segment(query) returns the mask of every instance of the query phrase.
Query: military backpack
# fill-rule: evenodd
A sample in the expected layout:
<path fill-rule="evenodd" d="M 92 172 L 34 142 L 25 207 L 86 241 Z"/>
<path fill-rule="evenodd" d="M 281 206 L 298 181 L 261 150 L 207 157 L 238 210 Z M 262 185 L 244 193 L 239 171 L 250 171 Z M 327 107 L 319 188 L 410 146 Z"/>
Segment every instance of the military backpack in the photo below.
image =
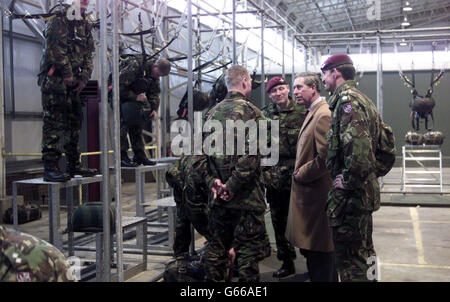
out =
<path fill-rule="evenodd" d="M 381 121 L 381 127 L 380 136 L 379 136 L 377 149 L 375 150 L 375 154 L 376 160 L 375 165 L 376 173 L 377 177 L 385 176 L 392 168 L 394 164 L 395 160 L 395 155 L 396 151 L 395 144 L 395 137 L 392 128 L 388 125 Z"/>

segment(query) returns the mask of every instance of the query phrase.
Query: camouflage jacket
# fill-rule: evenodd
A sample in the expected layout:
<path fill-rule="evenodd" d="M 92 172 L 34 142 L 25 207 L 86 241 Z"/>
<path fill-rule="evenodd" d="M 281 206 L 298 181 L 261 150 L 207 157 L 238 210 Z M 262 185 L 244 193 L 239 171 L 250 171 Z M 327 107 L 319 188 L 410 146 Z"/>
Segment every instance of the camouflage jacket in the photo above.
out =
<path fill-rule="evenodd" d="M 245 210 L 264 211 L 265 207 L 262 184 L 260 181 L 260 161 L 261 157 L 257 151 L 255 155 L 250 155 L 249 148 L 258 144 L 257 131 L 250 131 L 244 138 L 239 136 L 239 131 L 234 131 L 234 146 L 233 155 L 226 153 L 226 146 L 230 146 L 231 142 L 226 141 L 226 125 L 227 121 L 243 122 L 254 121 L 257 127 L 259 120 L 265 119 L 261 111 L 240 93 L 236 92 L 228 92 L 226 98 L 211 109 L 206 115 L 206 122 L 213 121 L 218 121 L 222 126 L 223 141 L 219 141 L 218 144 L 223 144 L 222 152 L 218 151 L 207 157 L 205 173 L 205 177 L 208 189 L 212 187 L 214 179 L 218 178 L 227 186 L 234 195 L 233 199 L 227 202 L 219 198 L 211 202 L 212 204 L 228 208 L 232 208 Z M 245 151 L 243 155 L 238 155 L 238 141 L 245 140 Z M 203 143 L 207 144 L 209 137 L 207 136 Z"/>
<path fill-rule="evenodd" d="M 33 236 L 17 231 L 0 226 L 0 282 L 4 281 L 9 282 L 68 282 L 68 275 L 69 265 L 60 251 L 48 243 Z"/>
<path fill-rule="evenodd" d="M 142 56 L 139 55 L 135 56 L 131 56 L 125 59 L 120 65 L 121 66 L 119 78 L 120 96 L 121 102 L 136 101 L 137 95 L 139 94 L 132 90 L 133 83 L 140 78 L 142 71 L 141 67 L 142 61 Z M 143 75 L 147 83 L 147 89 L 145 93 L 147 98 L 147 102 L 146 106 L 156 111 L 158 110 L 160 102 L 160 79 L 151 77 L 151 67 L 155 61 L 151 60 L 146 62 Z"/>
<path fill-rule="evenodd" d="M 86 82 L 90 79 L 93 68 L 93 53 L 95 50 L 94 40 L 92 34 L 93 26 L 84 15 L 82 20 L 69 20 L 64 13 L 55 17 L 48 21 L 44 30 L 45 44 L 43 54 L 41 61 L 39 78 L 38 83 L 44 92 L 65 93 L 67 88 L 62 79 L 73 76 L 74 86 L 77 86 L 79 81 Z M 53 66 L 55 67 L 53 75 L 49 76 L 48 72 Z"/>
<path fill-rule="evenodd" d="M 166 173 L 166 179 L 168 183 L 174 190 L 174 196 L 176 203 L 184 203 L 190 206 L 206 206 L 208 199 L 209 190 L 206 185 L 203 175 L 204 163 L 206 160 L 206 156 L 190 155 L 183 155 L 170 167 Z"/>
<path fill-rule="evenodd" d="M 346 189 L 331 189 L 328 200 L 328 211 L 329 215 L 338 217 L 340 211 L 335 211 L 338 207 L 342 208 L 347 207 L 347 211 L 357 209 L 367 211 L 378 210 L 380 201 L 378 181 L 375 174 L 375 153 L 380 133 L 380 116 L 373 102 L 364 94 L 356 89 L 356 81 L 347 81 L 339 86 L 329 100 L 331 115 L 330 129 L 327 135 L 328 148 L 326 164 L 333 180 L 338 175 L 343 173 L 343 184 Z M 347 204 L 342 203 L 346 200 Z"/>
<path fill-rule="evenodd" d="M 289 96 L 289 104 L 285 109 L 281 109 L 276 104 L 272 103 L 265 107 L 264 107 L 262 111 L 266 118 L 270 120 L 279 120 L 279 152 L 280 158 L 278 164 L 272 167 L 268 167 L 264 169 L 262 180 L 267 188 L 279 190 L 290 190 L 293 170 L 294 170 L 296 154 L 296 147 L 299 133 L 307 113 L 306 106 L 298 104 Z"/>

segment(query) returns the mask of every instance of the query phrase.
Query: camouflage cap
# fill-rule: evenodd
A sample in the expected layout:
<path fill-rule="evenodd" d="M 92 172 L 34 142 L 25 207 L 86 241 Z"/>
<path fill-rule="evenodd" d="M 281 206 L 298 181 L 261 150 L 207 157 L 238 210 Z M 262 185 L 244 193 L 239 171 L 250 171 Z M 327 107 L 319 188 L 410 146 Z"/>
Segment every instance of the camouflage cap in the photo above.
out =
<path fill-rule="evenodd" d="M 287 84 L 286 80 L 283 78 L 279 76 L 278 76 L 271 78 L 268 82 L 266 88 L 266 92 L 269 93 L 271 89 L 277 86 L 282 85 L 283 85 Z"/>
<path fill-rule="evenodd" d="M 322 72 L 326 70 L 332 69 L 342 65 L 347 64 L 353 65 L 353 62 L 349 56 L 345 54 L 336 54 L 331 56 L 323 63 L 323 65 L 321 67 Z"/>

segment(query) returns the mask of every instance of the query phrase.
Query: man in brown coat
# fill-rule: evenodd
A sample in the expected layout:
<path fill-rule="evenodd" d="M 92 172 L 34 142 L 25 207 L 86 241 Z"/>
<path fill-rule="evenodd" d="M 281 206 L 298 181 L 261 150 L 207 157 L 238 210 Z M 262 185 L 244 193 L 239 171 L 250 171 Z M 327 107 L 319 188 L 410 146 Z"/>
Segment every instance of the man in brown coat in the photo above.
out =
<path fill-rule="evenodd" d="M 337 281 L 337 276 L 334 265 L 334 259 L 332 233 L 325 210 L 328 192 L 331 186 L 331 179 L 325 164 L 327 149 L 326 135 L 328 131 L 331 115 L 327 102 L 319 93 L 320 89 L 318 76 L 312 74 L 304 74 L 296 78 L 294 82 L 294 94 L 299 104 L 304 104 L 309 112 L 300 131 L 297 146 L 297 151 L 291 193 L 286 236 L 291 243 L 299 248 L 302 255 L 306 258 L 308 271 L 312 282 L 320 281 L 325 282 Z"/>

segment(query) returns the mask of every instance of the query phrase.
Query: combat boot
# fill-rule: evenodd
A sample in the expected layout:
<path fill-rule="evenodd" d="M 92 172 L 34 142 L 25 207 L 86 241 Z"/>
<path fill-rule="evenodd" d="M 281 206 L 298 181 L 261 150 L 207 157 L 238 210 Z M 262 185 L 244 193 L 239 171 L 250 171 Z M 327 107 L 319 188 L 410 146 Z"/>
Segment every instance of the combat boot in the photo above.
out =
<path fill-rule="evenodd" d="M 133 161 L 139 165 L 142 165 L 140 164 L 147 166 L 156 165 L 156 162 L 153 161 L 148 159 L 146 156 L 144 151 L 137 151 L 134 156 Z"/>
<path fill-rule="evenodd" d="M 129 158 L 127 153 L 125 152 L 121 152 L 121 167 L 137 167 L 138 165 L 138 164 L 134 162 Z"/>
<path fill-rule="evenodd" d="M 70 175 L 66 173 L 61 172 L 58 166 L 56 161 L 44 161 L 44 172 L 43 179 L 44 181 L 53 182 L 65 182 L 71 179 Z"/>
<path fill-rule="evenodd" d="M 82 165 L 78 162 L 74 164 L 69 162 L 66 166 L 67 169 L 66 170 L 72 178 L 73 177 L 76 175 L 79 175 L 83 177 L 91 177 L 96 175 L 99 174 L 98 170 L 96 169 L 85 168 L 81 166 Z"/>
<path fill-rule="evenodd" d="M 273 277 L 278 278 L 284 278 L 289 276 L 295 274 L 295 267 L 294 262 L 290 259 L 288 260 L 284 260 L 282 265 L 280 269 L 277 271 L 273 273 Z"/>
<path fill-rule="evenodd" d="M 184 274 L 187 272 L 187 268 L 189 260 L 189 254 L 188 256 L 187 252 L 176 257 L 176 262 L 178 269 L 178 273 L 183 274 Z"/>

